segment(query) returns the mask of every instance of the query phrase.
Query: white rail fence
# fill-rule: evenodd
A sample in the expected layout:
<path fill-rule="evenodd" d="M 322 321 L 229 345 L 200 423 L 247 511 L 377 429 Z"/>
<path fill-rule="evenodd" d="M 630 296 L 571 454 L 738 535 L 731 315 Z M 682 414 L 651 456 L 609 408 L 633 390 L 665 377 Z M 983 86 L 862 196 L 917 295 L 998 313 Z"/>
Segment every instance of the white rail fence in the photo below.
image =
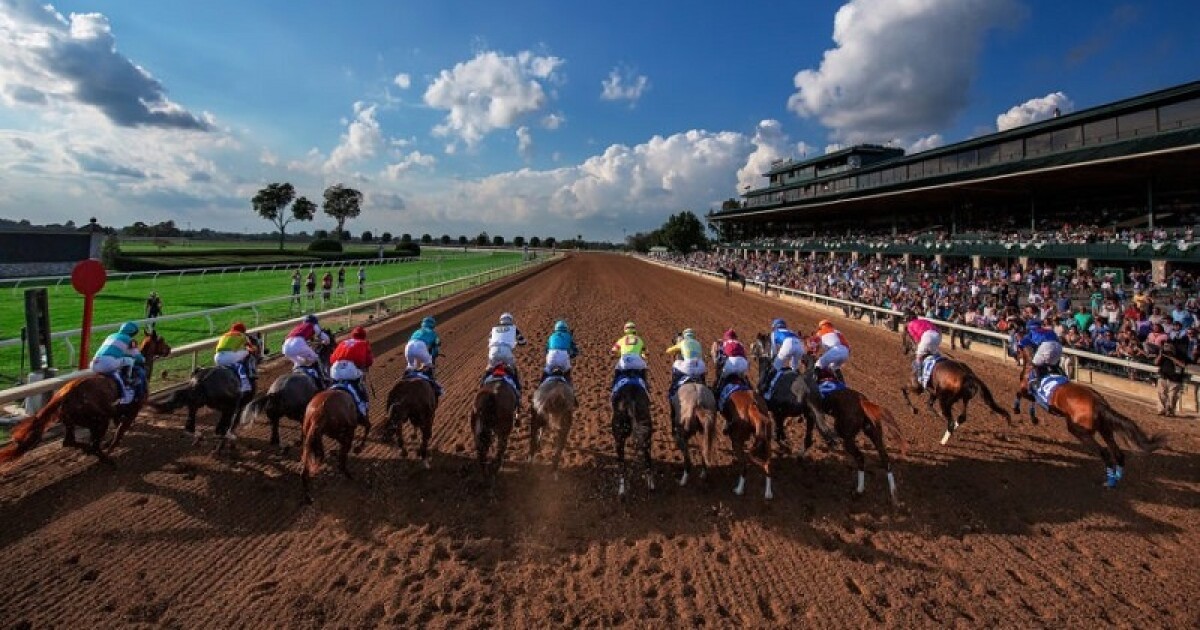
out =
<path fill-rule="evenodd" d="M 346 327 L 352 324 L 355 311 L 384 310 L 393 315 L 415 308 L 428 301 L 463 291 L 549 262 L 558 257 L 547 257 L 529 261 L 524 261 L 474 274 L 455 278 L 377 298 L 317 313 L 324 322 L 335 321 L 339 317 L 346 317 Z M 0 391 L 0 406 L 54 391 L 71 381 L 92 375 L 91 370 L 79 370 L 66 374 Z M 159 361 L 175 361 L 184 357 L 190 357 L 190 368 L 187 373 L 203 364 L 211 363 L 211 358 L 201 361 L 200 354 L 212 354 L 217 338 L 211 338 L 172 348 L 172 357 Z M 267 325 L 253 328 L 248 332 L 259 332 L 264 334 L 264 344 L 268 343 L 267 334 L 288 330 L 303 319 L 298 317 Z"/>
<path fill-rule="evenodd" d="M 898 311 L 805 291 L 767 284 L 760 281 L 747 279 L 746 286 L 753 286 L 760 292 L 771 292 L 822 305 L 841 308 L 860 319 L 865 314 L 873 324 L 882 324 L 892 330 L 898 330 L 904 314 Z M 1140 373 L 1147 377 L 1157 375 L 1160 369 L 1156 366 L 1065 347 L 1063 353 L 1071 359 L 1064 362 L 1071 380 L 1078 379 L 1082 369 L 1090 378 L 1092 370 L 1087 365 L 1103 365 Z M 1001 347 L 1006 361 L 1009 359 L 1009 337 L 1002 333 L 934 319 L 930 319 L 940 327 L 959 332 L 971 341 L 986 340 Z M 724 276 L 716 272 L 701 268 L 669 262 L 643 256 L 637 256 L 643 261 L 673 269 L 724 280 Z M 1200 410 L 1200 381 L 1195 374 L 1189 376 L 1188 382 L 1192 387 L 1192 397 L 1195 409 Z M 732 284 L 740 284 L 740 280 Z"/>

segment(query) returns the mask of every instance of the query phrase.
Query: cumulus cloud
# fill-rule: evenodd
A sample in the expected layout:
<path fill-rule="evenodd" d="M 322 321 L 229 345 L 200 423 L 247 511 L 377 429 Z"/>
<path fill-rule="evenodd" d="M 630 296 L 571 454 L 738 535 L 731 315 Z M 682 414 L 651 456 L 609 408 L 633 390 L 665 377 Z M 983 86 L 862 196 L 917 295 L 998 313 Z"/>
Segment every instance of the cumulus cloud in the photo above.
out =
<path fill-rule="evenodd" d="M 760 122 L 751 141 L 755 148 L 748 157 L 744 165 L 737 172 L 737 183 L 739 191 L 749 188 L 758 188 L 766 184 L 762 174 L 769 170 L 771 163 L 777 160 L 789 157 L 789 140 L 779 121 L 768 119 Z"/>
<path fill-rule="evenodd" d="M 384 177 L 391 180 L 395 180 L 400 178 L 405 173 L 416 167 L 433 167 L 436 163 L 436 158 L 432 155 L 421 153 L 420 151 L 414 150 L 406 155 L 402 155 L 397 162 L 387 165 L 384 170 Z"/>
<path fill-rule="evenodd" d="M 1056 112 L 1067 113 L 1073 110 L 1074 104 L 1062 91 L 1048 94 L 1043 97 L 1031 99 L 1013 107 L 996 118 L 997 131 L 1003 131 L 1053 117 Z"/>
<path fill-rule="evenodd" d="M 544 117 L 541 122 L 543 128 L 550 130 L 557 130 L 566 121 L 565 116 L 560 113 L 551 113 Z"/>
<path fill-rule="evenodd" d="M 942 135 L 936 133 L 918 139 L 909 144 L 906 150 L 906 154 L 913 154 L 929 150 L 943 146 L 945 144 Z"/>
<path fill-rule="evenodd" d="M 404 198 L 398 194 L 374 191 L 366 191 L 365 196 L 364 205 L 369 208 L 387 211 L 397 211 L 404 210 L 407 204 Z"/>
<path fill-rule="evenodd" d="M 128 127 L 140 126 L 203 131 L 214 129 L 209 116 L 193 114 L 167 98 L 164 86 L 146 70 L 117 51 L 115 38 L 107 17 L 98 13 L 73 14 L 66 18 L 50 6 L 28 0 L 8 0 L 0 3 L 0 97 L 11 106 L 44 106 L 51 105 L 94 107 L 112 124 Z"/>
<path fill-rule="evenodd" d="M 456 64 L 453 69 L 442 71 L 424 92 L 424 101 L 428 106 L 448 112 L 443 122 L 434 127 L 433 134 L 442 137 L 454 137 L 472 148 L 494 130 L 511 128 L 524 118 L 542 111 L 548 103 L 547 86 L 556 80 L 557 69 L 564 63 L 562 59 L 550 56 L 538 56 L 528 51 L 523 51 L 514 56 L 505 56 L 496 51 L 479 52 L 472 60 Z"/>
<path fill-rule="evenodd" d="M 851 0 L 839 9 L 834 20 L 833 39 L 837 46 L 825 52 L 819 68 L 800 70 L 793 79 L 797 91 L 788 100 L 788 109 L 803 117 L 814 117 L 831 130 L 833 140 L 850 143 L 927 134 L 949 123 L 965 107 L 979 52 L 987 31 L 1011 21 L 1021 11 L 1015 0 Z"/>
<path fill-rule="evenodd" d="M 529 129 L 527 126 L 522 126 L 517 129 L 515 133 L 518 140 L 518 152 L 526 161 L 532 157 L 533 147 L 533 139 Z"/>
<path fill-rule="evenodd" d="M 411 85 L 411 78 L 409 74 L 405 73 L 399 73 L 393 78 L 393 83 L 397 86 L 402 89 L 408 89 Z"/>
<path fill-rule="evenodd" d="M 649 79 L 644 75 L 632 76 L 632 72 L 622 72 L 619 68 L 615 68 L 610 71 L 608 78 L 602 81 L 601 99 L 609 101 L 625 100 L 630 102 L 631 106 L 637 102 L 649 87 Z"/>
<path fill-rule="evenodd" d="M 346 132 L 342 134 L 339 144 L 334 148 L 325 164 L 325 171 L 330 172 L 338 172 L 353 164 L 374 157 L 383 143 L 383 134 L 375 115 L 377 106 L 373 104 L 368 105 L 362 102 L 357 102 L 353 104 L 354 118 L 347 122 Z"/>

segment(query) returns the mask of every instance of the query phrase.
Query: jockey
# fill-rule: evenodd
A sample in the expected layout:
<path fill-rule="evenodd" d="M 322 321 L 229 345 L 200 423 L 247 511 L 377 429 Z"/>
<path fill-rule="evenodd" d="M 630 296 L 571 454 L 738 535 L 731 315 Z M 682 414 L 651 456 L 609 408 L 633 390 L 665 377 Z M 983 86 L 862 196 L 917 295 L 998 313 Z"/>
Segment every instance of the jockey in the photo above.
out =
<path fill-rule="evenodd" d="M 938 355 L 941 341 L 941 335 L 935 324 L 924 318 L 918 317 L 914 311 L 910 310 L 905 312 L 906 332 L 916 344 L 916 354 L 913 366 L 915 378 L 920 378 L 923 362 L 926 357 Z"/>
<path fill-rule="evenodd" d="M 680 354 L 679 358 L 673 362 L 671 383 L 668 393 L 668 401 L 673 400 L 684 378 L 699 378 L 702 382 L 706 375 L 706 366 L 703 359 L 703 349 L 693 330 L 689 328 L 684 330 L 678 343 L 667 349 L 666 354 L 671 355 Z M 674 409 L 672 405 L 672 413 L 674 416 Z"/>
<path fill-rule="evenodd" d="M 366 330 L 359 325 L 352 330 L 350 338 L 340 343 L 334 351 L 330 359 L 331 363 L 330 376 L 337 382 L 347 384 L 355 390 L 360 420 L 365 421 L 368 411 L 368 397 L 363 381 L 364 373 L 373 363 L 374 358 L 367 340 Z"/>
<path fill-rule="evenodd" d="M 815 367 L 832 371 L 844 381 L 841 372 L 841 367 L 848 361 L 850 354 L 848 344 L 841 332 L 837 330 L 829 320 L 821 320 L 818 325 L 814 338 L 819 342 L 823 353 L 816 361 Z"/>
<path fill-rule="evenodd" d="M 1041 320 L 1032 319 L 1027 322 L 1027 332 L 1020 342 L 1019 348 L 1034 348 L 1029 373 L 1029 387 L 1031 394 L 1036 392 L 1037 385 L 1050 368 L 1058 370 L 1063 348 L 1055 332 L 1051 328 L 1043 327 Z"/>
<path fill-rule="evenodd" d="M 760 375 L 759 392 L 765 394 L 775 374 L 786 367 L 796 371 L 800 369 L 805 353 L 804 343 L 797 334 L 788 328 L 786 322 L 782 319 L 777 318 L 772 321 L 772 331 L 770 337 L 769 355 L 774 355 L 771 371 Z"/>
<path fill-rule="evenodd" d="M 432 317 L 424 317 L 421 322 L 421 326 L 412 333 L 404 349 L 407 366 L 407 370 L 411 371 L 415 370 L 424 372 L 433 378 L 433 370 L 435 362 L 440 353 L 440 339 L 435 330 L 436 320 Z"/>
<path fill-rule="evenodd" d="M 489 339 L 488 354 L 488 368 L 483 380 L 487 379 L 498 365 L 504 364 L 519 394 L 521 387 L 513 350 L 517 345 L 525 345 L 526 341 L 520 331 L 516 328 L 513 316 L 508 312 L 501 314 L 497 326 L 492 328 Z"/>
<path fill-rule="evenodd" d="M 250 374 L 245 362 L 252 352 L 256 351 L 255 346 L 246 333 L 247 329 L 243 323 L 237 322 L 231 326 L 230 330 L 219 338 L 215 349 L 214 362 L 217 366 L 233 368 L 242 382 L 243 391 L 247 391 L 251 381 L 256 379 L 256 375 Z"/>
<path fill-rule="evenodd" d="M 612 384 L 614 388 L 624 373 L 639 377 L 645 384 L 647 365 L 645 359 L 644 341 L 638 336 L 635 323 L 631 321 L 625 323 L 623 330 L 623 336 L 617 340 L 611 348 L 611 352 L 616 352 L 619 356 Z"/>
<path fill-rule="evenodd" d="M 295 368 L 313 367 L 321 380 L 325 378 L 317 354 L 310 345 L 310 341 L 322 344 L 329 344 L 330 340 L 329 336 L 319 326 L 317 315 L 309 314 L 300 323 L 290 331 L 282 346 L 282 353 L 294 363 Z"/>
<path fill-rule="evenodd" d="M 714 389 L 718 398 L 730 378 L 738 378 L 743 380 L 749 367 L 744 346 L 738 339 L 735 330 L 731 328 L 724 333 L 720 353 L 725 359 L 718 381 Z M 728 435 L 732 427 L 732 420 L 726 416 L 722 433 Z"/>
<path fill-rule="evenodd" d="M 578 355 L 578 350 L 566 320 L 560 320 L 555 323 L 553 332 L 548 339 L 546 346 L 547 350 L 543 375 L 543 380 L 550 375 L 556 368 L 560 370 L 564 378 L 570 379 L 571 360 Z"/>
<path fill-rule="evenodd" d="M 116 379 L 121 389 L 120 405 L 132 403 L 135 393 L 134 387 L 138 385 L 134 380 L 132 368 L 136 365 L 140 365 L 144 360 L 133 338 L 139 331 L 138 325 L 132 322 L 126 322 L 119 327 L 118 331 L 106 337 L 94 356 L 90 367 L 93 372 L 108 375 Z"/>

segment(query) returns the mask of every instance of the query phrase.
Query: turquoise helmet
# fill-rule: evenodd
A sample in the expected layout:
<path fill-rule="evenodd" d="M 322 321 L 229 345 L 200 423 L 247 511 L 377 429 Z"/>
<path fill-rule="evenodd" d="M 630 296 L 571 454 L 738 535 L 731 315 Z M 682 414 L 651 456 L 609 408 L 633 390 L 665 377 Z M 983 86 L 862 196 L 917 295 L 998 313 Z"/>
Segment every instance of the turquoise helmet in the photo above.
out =
<path fill-rule="evenodd" d="M 421 322 L 421 326 L 427 328 L 432 329 L 435 327 L 436 323 L 435 319 L 432 317 L 424 317 Z"/>
<path fill-rule="evenodd" d="M 554 326 L 554 331 L 557 332 L 565 333 L 569 332 L 569 326 L 565 320 L 558 320 Z"/>
<path fill-rule="evenodd" d="M 139 332 L 139 327 L 136 323 L 132 322 L 124 322 L 120 327 L 118 331 L 120 333 L 131 337 L 135 335 Z"/>

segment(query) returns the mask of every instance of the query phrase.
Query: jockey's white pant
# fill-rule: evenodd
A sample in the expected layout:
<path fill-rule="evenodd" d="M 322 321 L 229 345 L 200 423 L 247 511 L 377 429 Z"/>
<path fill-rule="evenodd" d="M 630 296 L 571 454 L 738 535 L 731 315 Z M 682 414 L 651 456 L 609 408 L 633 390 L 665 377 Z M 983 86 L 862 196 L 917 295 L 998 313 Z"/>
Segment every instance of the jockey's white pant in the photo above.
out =
<path fill-rule="evenodd" d="M 289 337 L 284 342 L 282 346 L 282 353 L 297 367 L 303 367 L 313 365 L 318 363 L 319 357 L 315 352 L 302 337 Z"/>
<path fill-rule="evenodd" d="M 569 352 L 565 350 L 557 349 L 552 349 L 547 351 L 545 359 L 545 371 L 548 373 L 557 368 L 565 372 L 570 371 L 571 367 Z"/>
<path fill-rule="evenodd" d="M 845 346 L 839 344 L 828 349 L 818 358 L 815 364 L 816 368 L 831 370 L 838 370 L 849 360 L 849 349 Z"/>
<path fill-rule="evenodd" d="M 231 367 L 245 360 L 249 355 L 249 350 L 244 350 L 230 351 L 228 350 L 215 352 L 214 361 L 215 365 L 222 367 Z"/>
<path fill-rule="evenodd" d="M 1051 341 L 1040 343 L 1032 359 L 1033 366 L 1041 366 L 1056 365 L 1061 358 L 1063 349 L 1059 342 Z"/>
<path fill-rule="evenodd" d="M 502 363 L 515 368 L 516 363 L 512 347 L 505 344 L 489 345 L 488 362 L 488 368 L 490 369 Z"/>
<path fill-rule="evenodd" d="M 433 364 L 433 360 L 426 343 L 420 340 L 411 340 L 406 344 L 404 352 L 407 364 L 407 369 L 422 369 Z"/>
<path fill-rule="evenodd" d="M 362 376 L 362 372 L 353 361 L 345 360 L 339 360 L 332 365 L 330 369 L 330 377 L 335 380 L 340 381 L 354 381 L 359 380 Z"/>
<path fill-rule="evenodd" d="M 773 361 L 773 366 L 776 371 L 781 370 L 784 366 L 788 366 L 795 370 L 799 370 L 803 363 L 803 359 L 805 352 L 802 341 L 798 338 L 794 337 L 787 337 L 781 344 Z"/>
<path fill-rule="evenodd" d="M 919 360 L 926 356 L 937 354 L 942 340 L 940 332 L 933 330 L 927 330 L 922 335 L 916 349 L 916 355 Z"/>
<path fill-rule="evenodd" d="M 133 367 L 134 361 L 132 357 L 117 357 L 102 355 L 94 357 L 91 363 L 91 370 L 99 374 L 110 374 L 118 371 L 123 367 Z"/>
<path fill-rule="evenodd" d="M 689 359 L 678 359 L 673 362 L 673 369 L 678 372 L 690 377 L 702 377 L 706 372 L 706 366 L 702 358 L 697 357 Z"/>
<path fill-rule="evenodd" d="M 624 354 L 619 357 L 616 370 L 643 370 L 647 369 L 647 365 L 643 357 L 637 354 Z"/>
<path fill-rule="evenodd" d="M 722 372 L 722 377 L 745 374 L 749 368 L 749 363 L 746 357 L 737 356 L 733 356 L 726 359 Z"/>

